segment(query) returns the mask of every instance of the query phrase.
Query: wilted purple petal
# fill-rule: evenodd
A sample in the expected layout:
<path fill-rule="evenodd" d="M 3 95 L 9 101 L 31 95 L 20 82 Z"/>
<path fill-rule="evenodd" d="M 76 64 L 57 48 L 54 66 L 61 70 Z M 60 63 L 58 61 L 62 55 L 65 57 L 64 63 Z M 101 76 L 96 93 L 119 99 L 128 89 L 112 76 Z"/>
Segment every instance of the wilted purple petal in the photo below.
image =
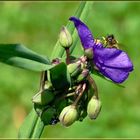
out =
<path fill-rule="evenodd" d="M 93 48 L 94 43 L 94 39 L 91 32 L 85 24 L 81 21 L 75 17 L 70 17 L 69 20 L 73 21 L 77 30 L 82 44 L 84 48 L 84 49 Z"/>
<path fill-rule="evenodd" d="M 117 83 L 121 83 L 128 77 L 129 73 L 129 72 L 133 70 L 133 65 L 131 61 L 128 56 L 124 51 L 113 48 L 95 48 L 94 51 L 94 56 L 93 60 L 94 64 L 98 67 L 99 71 L 105 76 L 109 78 L 113 81 Z"/>

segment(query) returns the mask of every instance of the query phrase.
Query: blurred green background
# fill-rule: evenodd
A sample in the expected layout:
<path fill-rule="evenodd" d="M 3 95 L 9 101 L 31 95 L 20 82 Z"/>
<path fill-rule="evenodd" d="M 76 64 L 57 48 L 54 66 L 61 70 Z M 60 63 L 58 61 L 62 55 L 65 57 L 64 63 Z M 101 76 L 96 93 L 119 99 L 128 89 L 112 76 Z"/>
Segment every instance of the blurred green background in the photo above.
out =
<path fill-rule="evenodd" d="M 86 22 L 89 27 L 92 31 L 95 37 L 104 36 L 109 33 L 113 33 L 119 41 L 124 45 L 123 49 L 127 51 L 134 64 L 134 70 L 130 75 L 127 81 L 123 84 L 126 88 L 122 88 L 96 77 L 95 77 L 99 90 L 101 100 L 103 105 L 101 113 L 96 121 L 90 121 L 88 117 L 82 122 L 77 122 L 69 128 L 65 128 L 59 124 L 52 126 L 47 126 L 44 131 L 42 137 L 53 138 L 86 138 L 105 137 L 110 138 L 114 137 L 125 138 L 136 138 L 140 137 L 140 76 L 139 72 L 140 54 L 140 45 L 139 47 L 140 39 L 140 2 L 119 2 L 95 2 L 89 12 L 88 20 Z M 0 2 L 0 43 L 21 43 L 33 50 L 41 54 L 50 56 L 50 55 L 58 37 L 61 26 L 66 24 L 69 17 L 73 15 L 80 2 L 18 2 L 20 1 L 12 2 Z M 0 63 L 0 138 L 13 138 L 17 137 L 18 130 L 26 115 L 28 114 L 32 107 L 31 97 L 38 91 L 39 83 L 39 73 L 34 72 L 12 67 L 4 64 Z"/>

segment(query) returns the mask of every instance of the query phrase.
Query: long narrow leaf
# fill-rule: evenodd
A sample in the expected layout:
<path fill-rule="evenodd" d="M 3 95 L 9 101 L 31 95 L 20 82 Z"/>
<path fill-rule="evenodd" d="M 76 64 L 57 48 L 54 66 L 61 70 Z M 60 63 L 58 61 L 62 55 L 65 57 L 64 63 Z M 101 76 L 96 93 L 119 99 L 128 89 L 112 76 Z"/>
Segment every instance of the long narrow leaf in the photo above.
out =
<path fill-rule="evenodd" d="M 30 70 L 38 71 L 42 71 L 47 70 L 51 68 L 52 68 L 52 64 L 51 66 L 49 59 L 46 58 L 40 55 L 39 55 L 31 50 L 27 48 L 20 44 L 0 44 L 0 62 L 1 62 L 14 66 Z"/>
<path fill-rule="evenodd" d="M 19 130 L 18 137 L 19 138 L 30 138 L 34 130 L 36 123 L 38 119 L 38 117 L 34 109 L 32 109 L 32 110 L 29 114 L 25 119 Z"/>
<path fill-rule="evenodd" d="M 44 124 L 42 120 L 41 120 L 39 116 L 36 122 L 36 124 L 33 131 L 31 136 L 29 137 L 32 138 L 40 138 L 44 128 Z"/>

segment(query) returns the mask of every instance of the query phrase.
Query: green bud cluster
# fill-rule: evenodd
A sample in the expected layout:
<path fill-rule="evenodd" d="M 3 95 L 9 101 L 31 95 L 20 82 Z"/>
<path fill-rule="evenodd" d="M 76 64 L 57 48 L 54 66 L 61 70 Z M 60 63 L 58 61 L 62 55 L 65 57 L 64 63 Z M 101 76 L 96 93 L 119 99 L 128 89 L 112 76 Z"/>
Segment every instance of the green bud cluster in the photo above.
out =
<path fill-rule="evenodd" d="M 95 95 L 94 94 L 94 89 L 95 88 L 92 79 L 90 82 L 89 78 L 90 74 L 89 67 L 90 67 L 88 59 L 94 58 L 93 57 L 93 51 L 90 49 L 86 49 L 84 53 L 84 55 L 79 58 L 75 58 L 71 60 L 69 47 L 72 45 L 72 37 L 66 27 L 63 27 L 60 33 L 59 37 L 59 41 L 61 45 L 61 46 L 65 48 L 66 54 L 65 63 L 62 59 L 54 58 L 51 63 L 53 66 L 51 69 L 46 72 L 44 78 L 41 90 L 32 98 L 33 104 L 34 102 L 34 107 L 37 113 L 40 117 L 44 124 L 46 125 L 50 124 L 51 125 L 60 122 L 63 126 L 68 127 L 70 126 L 77 121 L 83 121 L 86 116 L 89 116 L 90 119 L 96 119 L 101 109 L 101 101 L 100 101 L 97 96 L 97 91 Z M 93 88 L 93 90 L 89 90 L 89 86 Z"/>

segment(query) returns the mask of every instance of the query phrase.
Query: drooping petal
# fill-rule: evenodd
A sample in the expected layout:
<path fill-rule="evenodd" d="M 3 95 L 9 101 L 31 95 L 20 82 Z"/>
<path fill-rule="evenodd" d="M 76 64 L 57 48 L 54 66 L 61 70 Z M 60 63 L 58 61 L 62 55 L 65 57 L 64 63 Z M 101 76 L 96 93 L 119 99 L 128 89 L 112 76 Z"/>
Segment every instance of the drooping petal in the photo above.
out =
<path fill-rule="evenodd" d="M 82 21 L 75 17 L 70 17 L 69 20 L 73 21 L 75 26 L 77 30 L 82 44 L 84 48 L 84 49 L 93 48 L 94 43 L 94 39 L 90 30 L 89 29 Z"/>
<path fill-rule="evenodd" d="M 109 78 L 113 81 L 117 83 L 121 83 L 128 77 L 129 73 L 129 72 L 133 70 L 133 65 L 130 59 L 126 53 L 124 51 L 113 48 L 94 48 L 94 56 L 93 60 L 94 64 L 98 67 L 99 71 L 105 76 Z"/>
<path fill-rule="evenodd" d="M 103 67 L 100 71 L 103 75 L 107 77 L 116 83 L 122 83 L 123 82 L 128 78 L 129 72 L 122 69 L 117 69 L 105 67 Z"/>
<path fill-rule="evenodd" d="M 129 71 L 133 70 L 133 65 L 130 59 L 126 53 L 124 51 L 113 48 L 98 48 L 94 49 L 94 59 L 98 58 L 98 60 L 99 62 L 104 64 L 104 66 L 108 66 L 113 68 L 117 68 L 126 69 L 131 70 Z"/>

